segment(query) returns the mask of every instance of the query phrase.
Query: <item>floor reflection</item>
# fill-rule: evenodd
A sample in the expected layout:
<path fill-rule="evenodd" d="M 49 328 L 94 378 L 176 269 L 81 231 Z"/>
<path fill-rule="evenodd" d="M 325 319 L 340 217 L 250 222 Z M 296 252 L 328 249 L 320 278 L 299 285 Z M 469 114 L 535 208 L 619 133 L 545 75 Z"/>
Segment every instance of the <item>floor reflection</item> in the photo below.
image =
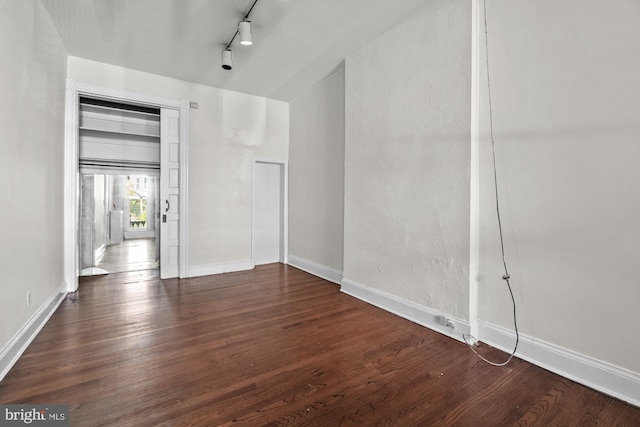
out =
<path fill-rule="evenodd" d="M 120 244 L 108 246 L 104 253 L 97 261 L 95 267 L 105 270 L 110 273 L 134 271 L 158 268 L 159 264 L 155 256 L 155 239 L 151 238 L 149 239 L 143 239 L 125 240 Z"/>

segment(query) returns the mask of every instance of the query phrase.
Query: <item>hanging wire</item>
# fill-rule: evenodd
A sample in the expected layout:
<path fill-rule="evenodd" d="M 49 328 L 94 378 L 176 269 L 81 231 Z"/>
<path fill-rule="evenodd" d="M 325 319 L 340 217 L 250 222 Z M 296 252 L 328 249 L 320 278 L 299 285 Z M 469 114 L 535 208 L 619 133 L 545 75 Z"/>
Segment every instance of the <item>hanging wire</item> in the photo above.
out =
<path fill-rule="evenodd" d="M 508 271 L 505 254 L 503 233 L 500 212 L 497 171 L 493 125 L 492 99 L 491 92 L 491 83 L 489 65 L 488 31 L 487 26 L 486 0 L 483 0 L 483 11 L 485 35 L 485 46 L 486 66 L 488 93 L 489 113 L 490 135 L 492 151 L 494 187 L 495 193 L 495 204 L 500 240 L 501 251 L 504 274 L 501 278 L 506 281 L 512 302 L 513 310 L 513 318 L 516 341 L 513 350 L 506 361 L 499 363 L 493 362 L 480 355 L 474 347 L 468 340 L 471 336 L 463 333 L 463 340 L 475 354 L 484 361 L 494 366 L 504 366 L 508 364 L 515 355 L 519 342 L 519 334 L 517 325 L 516 306 L 515 300 L 512 288 L 510 284 L 510 275 Z"/>

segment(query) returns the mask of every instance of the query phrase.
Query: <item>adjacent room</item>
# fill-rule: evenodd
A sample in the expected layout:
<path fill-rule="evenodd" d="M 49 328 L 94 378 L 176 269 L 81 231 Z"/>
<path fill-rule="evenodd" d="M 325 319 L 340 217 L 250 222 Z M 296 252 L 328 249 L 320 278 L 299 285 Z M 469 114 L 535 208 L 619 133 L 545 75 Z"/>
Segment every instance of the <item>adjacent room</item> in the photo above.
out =
<path fill-rule="evenodd" d="M 57 407 L 67 425 L 563 425 L 639 425 L 640 413 L 640 336 L 637 326 L 640 218 L 640 7 L 636 0 L 354 0 L 337 2 L 322 0 L 0 0 L 0 146 L 0 187 L 9 196 L 2 211 L 0 255 L 0 402 L 6 416 Z"/>
<path fill-rule="evenodd" d="M 77 154 L 73 173 L 79 173 L 78 210 L 78 243 L 80 276 L 86 276 L 158 268 L 161 248 L 160 227 L 161 212 L 158 203 L 160 195 L 160 155 L 163 138 L 161 131 L 161 109 L 83 96 L 77 98 Z"/>

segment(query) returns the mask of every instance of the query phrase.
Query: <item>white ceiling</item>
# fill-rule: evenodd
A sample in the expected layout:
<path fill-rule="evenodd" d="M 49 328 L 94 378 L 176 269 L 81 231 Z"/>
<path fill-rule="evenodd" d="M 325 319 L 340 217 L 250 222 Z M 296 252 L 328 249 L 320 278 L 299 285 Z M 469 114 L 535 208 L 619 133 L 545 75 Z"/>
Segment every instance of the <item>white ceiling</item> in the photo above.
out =
<path fill-rule="evenodd" d="M 253 27 L 253 46 L 241 46 L 236 38 L 232 46 L 234 58 L 233 69 L 227 72 L 221 68 L 221 52 L 234 33 L 239 22 L 251 6 L 253 0 L 42 0 L 61 36 L 69 55 L 80 57 L 202 84 L 286 101 L 290 101 L 340 67 L 345 56 L 416 10 L 428 4 L 429 0 L 259 0 L 250 16 Z"/>

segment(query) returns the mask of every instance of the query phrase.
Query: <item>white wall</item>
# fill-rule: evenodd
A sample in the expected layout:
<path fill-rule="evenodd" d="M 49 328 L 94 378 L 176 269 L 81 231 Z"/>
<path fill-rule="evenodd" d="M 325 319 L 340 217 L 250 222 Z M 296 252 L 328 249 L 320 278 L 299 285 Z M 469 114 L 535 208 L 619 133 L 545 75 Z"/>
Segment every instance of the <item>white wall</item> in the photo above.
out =
<path fill-rule="evenodd" d="M 289 254 L 337 271 L 342 273 L 343 259 L 344 178 L 344 69 L 343 68 L 291 102 L 290 106 L 289 197 Z"/>
<path fill-rule="evenodd" d="M 253 156 L 287 161 L 289 140 L 288 103 L 195 84 L 165 77 L 81 59 L 69 57 L 69 78 L 79 82 L 116 90 L 174 99 L 185 99 L 199 103 L 199 109 L 190 111 L 189 128 L 189 266 L 195 271 L 203 272 L 218 266 L 251 261 L 251 165 Z"/>
<path fill-rule="evenodd" d="M 346 58 L 346 94 L 344 276 L 351 281 L 463 319 L 468 318 L 469 216 L 471 1 L 434 1 L 410 18 L 361 48 Z"/>
<path fill-rule="evenodd" d="M 640 352 L 637 315 L 640 298 L 638 250 L 640 239 L 640 145 L 638 137 L 640 133 L 640 9 L 636 0 L 598 1 L 594 0 L 536 1 L 493 0 L 487 3 L 490 68 L 500 192 L 507 256 L 516 298 L 520 331 L 527 335 L 609 364 L 640 373 Z M 485 130 L 481 145 L 480 319 L 512 330 L 511 303 L 503 281 L 496 224 L 489 140 L 486 136 L 486 89 L 481 101 Z"/>
<path fill-rule="evenodd" d="M 106 217 L 107 213 L 105 185 L 105 175 L 94 175 L 94 200 L 95 204 L 94 219 L 94 251 L 96 254 L 100 254 L 99 250 L 104 250 L 107 242 L 107 219 Z"/>
<path fill-rule="evenodd" d="M 47 13 L 38 1 L 1 1 L 0 7 L 0 121 L 2 155 L 0 155 L 0 194 L 4 195 L 0 226 L 0 282 L 2 290 L 0 301 L 0 351 L 59 287 L 63 284 L 63 241 L 64 115 L 66 58 L 62 43 Z M 31 307 L 26 307 L 26 293 L 29 289 L 32 294 Z"/>

